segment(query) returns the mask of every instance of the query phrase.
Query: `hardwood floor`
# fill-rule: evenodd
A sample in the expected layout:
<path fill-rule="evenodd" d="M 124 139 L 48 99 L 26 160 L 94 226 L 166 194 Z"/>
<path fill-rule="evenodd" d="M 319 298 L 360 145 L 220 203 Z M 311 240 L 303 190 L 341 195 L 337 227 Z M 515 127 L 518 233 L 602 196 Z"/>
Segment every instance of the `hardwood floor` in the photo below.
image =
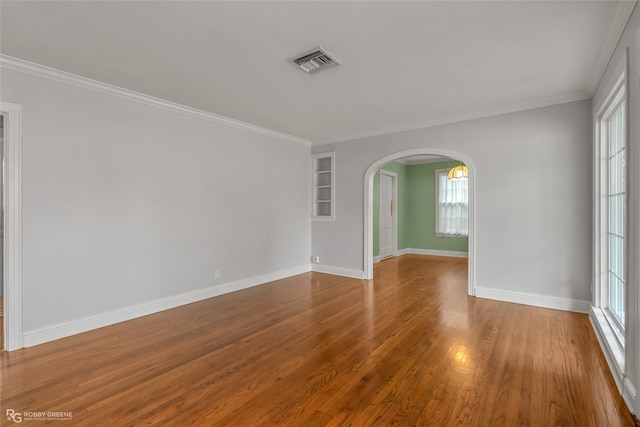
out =
<path fill-rule="evenodd" d="M 19 412 L 54 411 L 72 412 L 72 421 L 50 421 L 54 425 L 105 426 L 161 425 L 166 426 L 389 426 L 634 426 L 633 420 L 616 389 L 586 315 L 466 297 L 467 268 L 465 259 L 407 255 L 375 264 L 375 281 L 363 281 L 316 273 L 308 273 L 23 350 L 2 354 L 0 411 L 4 421 L 6 408 Z"/>

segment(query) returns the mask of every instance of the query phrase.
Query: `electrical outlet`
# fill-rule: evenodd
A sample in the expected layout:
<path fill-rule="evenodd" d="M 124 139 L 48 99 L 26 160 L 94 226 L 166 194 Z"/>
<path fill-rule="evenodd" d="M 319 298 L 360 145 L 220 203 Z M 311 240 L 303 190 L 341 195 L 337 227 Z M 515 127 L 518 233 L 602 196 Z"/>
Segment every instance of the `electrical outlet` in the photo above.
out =
<path fill-rule="evenodd" d="M 316 264 L 319 264 L 320 260 L 319 261 L 319 256 L 313 256 L 312 258 L 312 262 Z"/>
<path fill-rule="evenodd" d="M 219 269 L 216 269 L 214 272 L 214 277 L 215 279 L 219 279 L 221 277 L 221 273 Z"/>

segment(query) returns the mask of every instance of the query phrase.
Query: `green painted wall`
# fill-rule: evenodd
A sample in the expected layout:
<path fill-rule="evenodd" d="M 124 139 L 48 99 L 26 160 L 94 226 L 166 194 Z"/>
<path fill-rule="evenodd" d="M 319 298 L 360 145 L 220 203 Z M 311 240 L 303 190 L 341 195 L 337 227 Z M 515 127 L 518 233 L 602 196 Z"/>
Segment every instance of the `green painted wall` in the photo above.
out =
<path fill-rule="evenodd" d="M 410 165 L 408 169 L 407 192 L 408 196 L 407 205 L 407 221 L 410 227 L 405 237 L 406 248 L 410 248 L 455 251 L 467 252 L 468 248 L 468 237 L 440 237 L 435 235 L 435 201 L 436 193 L 435 170 L 454 167 L 463 163 L 455 161 L 450 162 Z"/>
<path fill-rule="evenodd" d="M 398 174 L 398 198 L 397 202 L 398 214 L 398 249 L 411 248 L 468 252 L 468 238 L 454 237 L 439 237 L 435 235 L 435 170 L 453 167 L 463 163 L 455 161 L 416 165 L 403 165 L 395 162 L 381 168 Z M 373 190 L 373 256 L 379 256 L 379 191 L 380 175 L 379 170 L 374 177 Z"/>

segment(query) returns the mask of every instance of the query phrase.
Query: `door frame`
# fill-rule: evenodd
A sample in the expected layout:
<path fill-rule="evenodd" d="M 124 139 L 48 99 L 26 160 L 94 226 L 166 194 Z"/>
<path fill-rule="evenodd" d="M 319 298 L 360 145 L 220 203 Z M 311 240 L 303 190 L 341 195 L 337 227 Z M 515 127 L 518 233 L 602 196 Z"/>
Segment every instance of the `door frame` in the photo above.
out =
<path fill-rule="evenodd" d="M 386 164 L 402 158 L 418 155 L 435 155 L 457 160 L 465 164 L 469 171 L 469 225 L 468 248 L 468 295 L 475 296 L 475 248 L 476 244 L 475 227 L 475 197 L 476 176 L 475 167 L 471 159 L 467 155 L 451 150 L 431 148 L 416 148 L 390 154 L 376 161 L 368 167 L 364 177 L 364 236 L 363 243 L 364 279 L 369 280 L 373 278 L 373 179 L 376 171 Z"/>
<path fill-rule="evenodd" d="M 391 225 L 392 234 L 391 239 L 391 253 L 389 256 L 398 256 L 398 217 L 397 213 L 399 212 L 398 208 L 397 197 L 397 173 L 389 171 L 383 169 L 379 169 L 380 173 L 380 181 L 379 194 L 382 186 L 382 178 L 381 178 L 383 174 L 391 177 L 392 181 L 392 192 L 393 210 Z M 378 235 L 380 238 L 380 223 L 379 221 L 378 230 Z M 379 255 L 380 259 L 383 259 L 380 250 L 379 246 Z"/>
<path fill-rule="evenodd" d="M 22 237 L 21 214 L 21 162 L 22 140 L 22 105 L 0 101 L 0 112 L 4 117 L 4 183 L 3 200 L 5 209 L 4 224 L 4 257 L 3 262 L 4 312 L 4 350 L 11 351 L 23 348 L 22 280 Z"/>

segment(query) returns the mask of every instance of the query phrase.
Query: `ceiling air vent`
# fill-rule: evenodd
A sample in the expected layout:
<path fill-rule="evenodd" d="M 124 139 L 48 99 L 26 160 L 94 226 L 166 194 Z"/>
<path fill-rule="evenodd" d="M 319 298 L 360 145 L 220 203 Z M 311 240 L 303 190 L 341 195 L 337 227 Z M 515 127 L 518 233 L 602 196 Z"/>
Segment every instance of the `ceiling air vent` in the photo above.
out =
<path fill-rule="evenodd" d="M 288 61 L 296 65 L 301 69 L 309 73 L 313 73 L 322 70 L 338 65 L 342 65 L 342 63 L 320 47 L 316 48 L 288 60 Z"/>

